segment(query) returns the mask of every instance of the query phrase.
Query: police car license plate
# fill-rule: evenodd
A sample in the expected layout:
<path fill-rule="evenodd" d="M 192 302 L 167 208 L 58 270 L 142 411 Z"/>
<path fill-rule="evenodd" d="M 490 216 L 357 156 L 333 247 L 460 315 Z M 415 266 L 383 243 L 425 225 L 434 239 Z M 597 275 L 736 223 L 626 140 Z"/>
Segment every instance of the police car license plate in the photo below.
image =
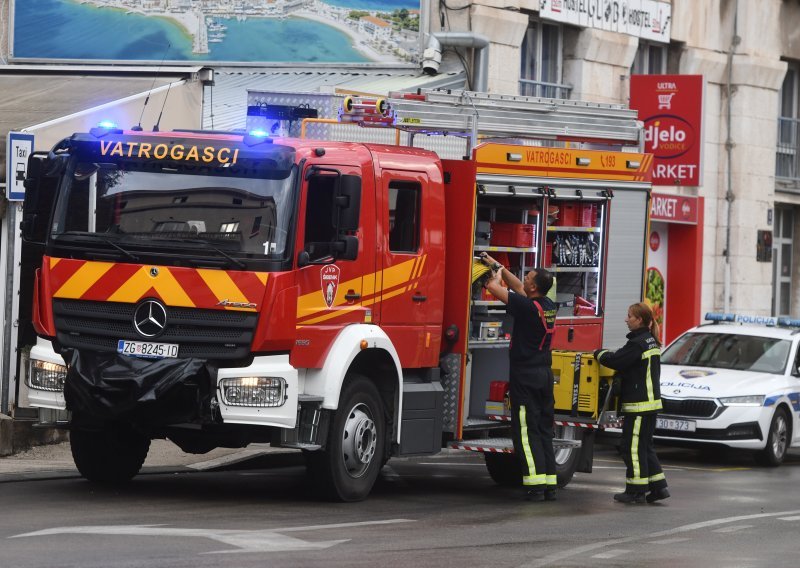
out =
<path fill-rule="evenodd" d="M 671 419 L 658 417 L 656 424 L 657 429 L 684 431 L 692 432 L 696 431 L 696 422 L 694 421 Z"/>
<path fill-rule="evenodd" d="M 176 358 L 178 355 L 179 346 L 176 344 L 119 340 L 117 350 L 118 353 L 129 356 L 153 358 Z"/>

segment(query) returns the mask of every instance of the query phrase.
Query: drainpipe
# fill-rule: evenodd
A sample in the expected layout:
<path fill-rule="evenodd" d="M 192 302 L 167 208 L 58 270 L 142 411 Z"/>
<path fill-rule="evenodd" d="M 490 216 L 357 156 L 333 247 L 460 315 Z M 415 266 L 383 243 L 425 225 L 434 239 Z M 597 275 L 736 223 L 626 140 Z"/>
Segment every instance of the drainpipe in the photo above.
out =
<path fill-rule="evenodd" d="M 454 47 L 471 48 L 475 50 L 473 63 L 472 84 L 472 90 L 485 93 L 488 89 L 488 54 L 489 40 L 486 36 L 473 32 L 437 32 L 430 34 L 426 48 L 423 54 L 423 62 L 422 67 L 424 72 L 433 75 L 437 73 L 441 59 L 442 47 Z"/>
<path fill-rule="evenodd" d="M 738 0 L 734 4 L 733 36 L 727 56 L 728 62 L 726 90 L 728 98 L 726 116 L 727 139 L 725 144 L 727 160 L 727 189 L 725 198 L 727 203 L 726 220 L 726 227 L 724 281 L 724 292 L 723 309 L 725 313 L 729 313 L 730 309 L 731 279 L 731 236 L 732 210 L 735 197 L 733 192 L 732 171 L 733 158 L 732 154 L 734 143 L 731 135 L 732 119 L 732 75 L 733 59 L 736 47 L 742 41 L 738 35 Z"/>

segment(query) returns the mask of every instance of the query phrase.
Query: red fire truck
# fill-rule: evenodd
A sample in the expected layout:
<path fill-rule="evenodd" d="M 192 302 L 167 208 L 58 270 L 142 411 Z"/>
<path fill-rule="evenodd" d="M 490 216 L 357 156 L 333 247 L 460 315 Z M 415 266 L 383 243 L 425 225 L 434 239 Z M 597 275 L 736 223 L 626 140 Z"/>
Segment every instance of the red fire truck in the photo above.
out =
<path fill-rule="evenodd" d="M 635 113 L 621 106 L 473 93 L 431 91 L 379 101 L 347 100 L 344 121 L 404 131 L 410 146 L 268 137 L 262 130 L 244 133 L 123 131 L 107 125 L 74 135 L 30 159 L 23 219 L 25 245 L 40 252 L 33 294 L 33 325 L 40 339 L 31 351 L 25 379 L 30 403 L 41 408 L 69 409 L 72 452 L 81 475 L 95 482 L 127 481 L 138 473 L 153 438 L 166 438 L 192 454 L 258 442 L 301 449 L 316 483 L 329 498 L 349 501 L 365 499 L 389 457 L 434 454 L 447 447 L 484 452 L 490 475 L 499 483 L 520 484 L 520 473 L 511 446 L 503 400 L 511 319 L 472 279 L 474 257 L 486 250 L 520 275 L 534 267 L 546 267 L 556 275 L 555 298 L 559 305 L 554 362 L 560 485 L 567 484 L 574 471 L 591 471 L 593 436 L 610 404 L 609 375 L 586 354 L 603 345 L 622 345 L 626 306 L 642 297 L 651 156 L 641 153 L 643 134 Z M 466 147 L 460 159 L 441 159 L 435 152 L 413 147 L 420 134 L 448 134 Z"/>

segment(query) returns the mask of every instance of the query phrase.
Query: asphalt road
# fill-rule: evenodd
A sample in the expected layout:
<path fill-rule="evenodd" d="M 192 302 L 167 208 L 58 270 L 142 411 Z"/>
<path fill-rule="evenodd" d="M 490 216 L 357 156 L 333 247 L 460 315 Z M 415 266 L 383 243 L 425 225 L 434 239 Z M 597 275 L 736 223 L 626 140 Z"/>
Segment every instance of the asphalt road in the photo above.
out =
<path fill-rule="evenodd" d="M 594 473 L 578 475 L 555 502 L 531 503 L 521 500 L 517 491 L 496 487 L 487 475 L 481 455 L 462 453 L 390 461 L 369 500 L 353 504 L 321 503 L 313 498 L 302 468 L 285 455 L 265 456 L 245 470 L 217 472 L 146 473 L 122 490 L 99 489 L 76 477 L 14 481 L 0 484 L 0 568 L 37 568 L 308 567 L 535 567 L 546 566 L 761 567 L 796 566 L 797 540 L 800 533 L 800 455 L 793 453 L 780 469 L 756 468 L 748 458 L 669 448 L 660 450 L 673 497 L 659 505 L 624 505 L 612 502 L 612 495 L 623 487 L 624 468 L 614 449 L 602 446 L 596 453 Z"/>

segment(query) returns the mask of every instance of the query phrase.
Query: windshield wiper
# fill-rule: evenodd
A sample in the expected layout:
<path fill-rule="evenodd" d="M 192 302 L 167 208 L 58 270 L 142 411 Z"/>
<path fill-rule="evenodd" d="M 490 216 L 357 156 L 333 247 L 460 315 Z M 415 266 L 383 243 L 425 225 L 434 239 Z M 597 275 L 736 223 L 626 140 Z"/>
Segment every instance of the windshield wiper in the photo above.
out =
<path fill-rule="evenodd" d="M 139 262 L 139 257 L 130 252 L 122 247 L 115 243 L 111 240 L 105 237 L 97 237 L 102 241 L 110 245 L 121 252 L 122 252 L 125 257 L 135 262 Z"/>
<path fill-rule="evenodd" d="M 199 241 L 220 254 L 222 256 L 229 260 L 233 264 L 239 268 L 242 269 L 248 268 L 246 264 L 230 255 L 221 249 L 211 244 L 207 241 L 203 240 L 199 240 Z"/>

